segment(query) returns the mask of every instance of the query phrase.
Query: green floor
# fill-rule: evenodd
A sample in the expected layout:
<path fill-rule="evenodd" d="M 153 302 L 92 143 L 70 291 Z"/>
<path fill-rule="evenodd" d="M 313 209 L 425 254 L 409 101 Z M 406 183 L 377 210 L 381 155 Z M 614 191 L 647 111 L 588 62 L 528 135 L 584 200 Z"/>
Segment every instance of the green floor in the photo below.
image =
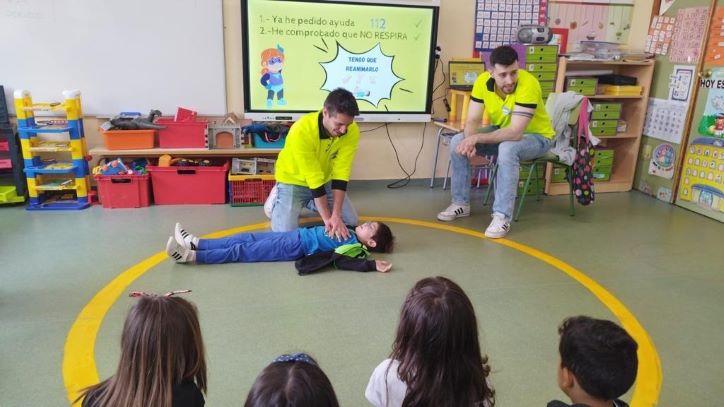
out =
<path fill-rule="evenodd" d="M 330 377 L 343 406 L 366 406 L 363 394 L 370 372 L 389 352 L 401 303 L 412 283 L 425 276 L 446 275 L 461 284 L 473 301 L 480 325 L 482 346 L 490 358 L 499 406 L 542 406 L 551 399 L 564 397 L 556 387 L 557 325 L 566 316 L 578 314 L 615 318 L 588 290 L 559 270 L 521 252 L 487 240 L 421 226 L 390 223 L 397 240 L 396 253 L 387 256 L 394 264 L 391 274 L 332 271 L 304 277 L 297 276 L 291 263 L 184 266 L 166 260 L 134 281 L 127 290 L 193 289 L 188 297 L 199 306 L 209 368 L 208 406 L 240 406 L 257 373 L 278 354 L 303 350 L 314 354 Z M 659 406 L 715 406 L 724 398 L 724 358 L 720 349 L 724 339 L 724 225 L 635 192 L 599 195 L 593 207 L 577 207 L 576 217 L 569 217 L 566 197 L 546 197 L 540 202 L 530 200 L 508 237 L 567 262 L 606 288 L 632 312 L 653 340 L 661 360 L 663 377 Z M 77 315 L 97 292 L 123 271 L 160 251 L 178 219 L 192 232 L 202 234 L 265 221 L 261 208 L 236 208 L 221 206 L 161 206 L 131 210 L 108 210 L 96 207 L 76 212 L 29 212 L 20 207 L 0 207 L 0 343 L 0 406 L 67 406 L 62 376 L 63 351 L 66 337 Z M 361 215 L 413 219 L 435 222 L 435 214 L 449 203 L 449 192 L 419 184 L 391 191 L 378 182 L 358 182 L 351 185 L 351 196 Z M 94 348 L 100 377 L 112 375 L 117 361 L 122 320 L 133 300 L 123 296 L 115 302 L 104 319 Z M 450 224 L 480 231 L 489 221 L 488 209 L 480 208 L 482 193 L 476 190 L 473 216 Z"/>

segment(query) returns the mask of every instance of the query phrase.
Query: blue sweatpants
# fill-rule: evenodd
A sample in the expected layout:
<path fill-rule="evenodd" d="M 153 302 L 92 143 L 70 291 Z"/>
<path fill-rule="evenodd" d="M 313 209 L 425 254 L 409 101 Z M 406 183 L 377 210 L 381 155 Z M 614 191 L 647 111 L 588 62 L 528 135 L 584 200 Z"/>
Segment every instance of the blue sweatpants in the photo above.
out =
<path fill-rule="evenodd" d="M 197 246 L 196 263 L 213 264 L 236 262 L 267 262 L 296 260 L 304 256 L 302 244 L 298 230 L 286 232 L 260 232 L 242 233 L 225 238 L 213 239 L 200 239 Z"/>

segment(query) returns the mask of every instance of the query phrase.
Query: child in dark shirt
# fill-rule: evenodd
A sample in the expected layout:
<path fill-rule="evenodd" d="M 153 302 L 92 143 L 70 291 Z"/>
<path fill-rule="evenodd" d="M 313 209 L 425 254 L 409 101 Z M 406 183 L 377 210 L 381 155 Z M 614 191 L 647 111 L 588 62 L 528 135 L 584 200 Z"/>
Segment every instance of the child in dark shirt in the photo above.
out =
<path fill-rule="evenodd" d="M 573 403 L 570 407 L 628 407 L 627 403 L 618 399 L 622 395 L 632 386 L 635 380 L 638 366 L 637 343 L 623 328 L 610 321 L 581 316 L 565 319 L 559 328 L 560 340 L 559 348 L 560 360 L 558 371 L 558 382 L 561 389 Z M 557 400 L 549 402 L 547 407 L 569 407 L 569 405 Z"/>

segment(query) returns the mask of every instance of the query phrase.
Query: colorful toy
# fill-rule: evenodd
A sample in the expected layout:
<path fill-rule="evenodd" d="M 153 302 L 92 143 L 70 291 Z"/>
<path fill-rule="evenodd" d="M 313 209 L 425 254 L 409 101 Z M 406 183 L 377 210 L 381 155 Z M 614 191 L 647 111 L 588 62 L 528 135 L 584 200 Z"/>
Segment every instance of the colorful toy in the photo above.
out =
<path fill-rule="evenodd" d="M 80 94 L 79 90 L 63 91 L 64 102 L 60 103 L 33 103 L 30 92 L 25 90 L 16 90 L 14 94 L 15 108 L 28 187 L 29 199 L 28 210 L 74 210 L 87 208 L 90 204 L 88 195 L 89 187 L 89 169 L 87 161 L 87 150 L 84 135 Z M 60 126 L 40 126 L 35 122 L 34 112 L 39 110 L 61 111 L 65 113 L 67 124 Z M 68 134 L 67 140 L 49 142 L 42 137 L 43 133 Z M 50 154 L 70 154 L 70 160 L 51 163 L 44 159 Z"/>

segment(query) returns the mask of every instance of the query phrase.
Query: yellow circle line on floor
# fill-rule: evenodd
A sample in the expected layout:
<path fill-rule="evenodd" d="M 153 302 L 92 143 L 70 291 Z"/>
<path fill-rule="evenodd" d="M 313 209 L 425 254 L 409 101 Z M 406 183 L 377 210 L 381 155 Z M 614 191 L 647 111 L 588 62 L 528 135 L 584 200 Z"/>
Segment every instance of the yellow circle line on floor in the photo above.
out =
<path fill-rule="evenodd" d="M 64 383 L 67 391 L 68 399 L 72 402 L 77 398 L 81 389 L 99 381 L 94 355 L 95 341 L 102 322 L 109 309 L 137 278 L 167 258 L 166 252 L 159 252 L 123 272 L 97 293 L 81 311 L 71 328 L 66 339 L 62 367 Z M 486 239 L 490 242 L 506 246 L 536 258 L 560 270 L 578 282 L 598 298 L 616 317 L 637 342 L 639 347 L 638 352 L 639 364 L 636 382 L 630 406 L 635 407 L 644 407 L 655 406 L 658 401 L 662 379 L 662 372 L 659 358 L 652 340 L 633 314 L 614 296 L 598 283 L 565 262 L 531 247 L 506 239 Z M 418 226 L 441 230 L 485 239 L 484 234 L 474 230 L 437 223 L 410 219 L 387 217 L 361 217 L 361 220 L 369 221 L 373 220 Z M 269 227 L 269 222 L 264 222 L 220 231 L 203 236 L 205 238 L 216 238 Z"/>

